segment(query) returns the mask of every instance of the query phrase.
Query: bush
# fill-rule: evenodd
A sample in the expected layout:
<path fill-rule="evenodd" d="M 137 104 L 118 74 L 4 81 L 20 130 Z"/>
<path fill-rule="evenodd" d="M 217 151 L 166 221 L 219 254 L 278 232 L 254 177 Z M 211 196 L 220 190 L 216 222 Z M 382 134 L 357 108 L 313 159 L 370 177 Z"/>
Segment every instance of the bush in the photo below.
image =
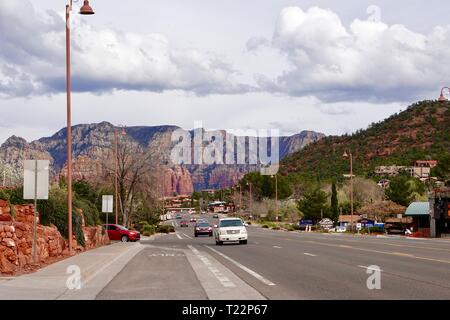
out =
<path fill-rule="evenodd" d="M 266 224 L 262 225 L 262 228 L 268 228 L 270 227 Z"/>
<path fill-rule="evenodd" d="M 148 236 L 152 235 L 154 234 L 156 230 L 154 229 L 157 229 L 153 226 L 148 224 L 143 224 L 142 227 L 142 231 L 143 235 Z"/>
<path fill-rule="evenodd" d="M 156 232 L 160 233 L 164 233 L 169 234 L 167 233 L 175 232 L 175 228 L 171 225 L 159 225 L 156 230 Z"/>
<path fill-rule="evenodd" d="M 49 200 L 42 201 L 38 201 L 38 209 L 40 216 L 40 223 L 44 225 L 48 225 L 52 224 L 56 226 L 59 232 L 68 240 L 68 219 L 67 196 L 66 192 L 64 190 L 57 188 L 50 189 Z M 75 211 L 75 206 L 73 206 L 72 218 L 73 232 L 78 243 L 83 246 L 85 245 L 85 239 L 82 227 L 82 219 L 79 213 Z"/>

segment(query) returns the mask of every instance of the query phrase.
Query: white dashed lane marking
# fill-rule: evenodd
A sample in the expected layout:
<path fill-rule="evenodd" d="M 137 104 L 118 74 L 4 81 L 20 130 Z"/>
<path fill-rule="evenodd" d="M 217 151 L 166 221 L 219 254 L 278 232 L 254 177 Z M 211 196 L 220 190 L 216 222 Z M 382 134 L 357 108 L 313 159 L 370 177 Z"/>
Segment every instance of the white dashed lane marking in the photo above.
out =
<path fill-rule="evenodd" d="M 265 284 L 270 286 L 274 286 L 275 284 L 262 276 L 256 272 L 250 269 L 236 261 L 222 253 L 208 246 L 206 246 L 206 247 L 222 257 L 234 264 L 238 267 Z"/>
<path fill-rule="evenodd" d="M 222 285 L 222 286 L 227 287 L 236 287 L 236 285 L 225 276 L 212 264 L 208 258 L 200 253 L 197 249 L 190 245 L 188 245 L 188 248 L 201 260 Z"/>

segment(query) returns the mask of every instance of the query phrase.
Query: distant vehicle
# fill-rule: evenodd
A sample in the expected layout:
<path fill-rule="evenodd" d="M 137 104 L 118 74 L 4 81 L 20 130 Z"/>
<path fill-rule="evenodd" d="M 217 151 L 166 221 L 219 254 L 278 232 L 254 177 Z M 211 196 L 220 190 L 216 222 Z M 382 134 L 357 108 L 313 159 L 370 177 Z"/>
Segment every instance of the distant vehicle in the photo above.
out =
<path fill-rule="evenodd" d="M 215 235 L 216 245 L 221 245 L 225 242 L 230 242 L 239 241 L 240 244 L 247 244 L 248 236 L 246 228 L 244 222 L 239 218 L 225 218 L 219 220 L 218 225 L 215 226 L 216 229 L 214 233 Z"/>
<path fill-rule="evenodd" d="M 111 224 L 106 224 L 102 226 L 107 230 L 107 231 L 109 239 L 113 241 L 118 240 L 124 242 L 128 242 L 128 241 L 132 242 L 141 240 L 140 239 L 140 233 L 137 231 L 131 231 L 129 230 L 125 227 L 121 225 Z"/>
<path fill-rule="evenodd" d="M 200 222 L 195 225 L 194 232 L 195 237 L 197 237 L 200 235 L 209 235 L 211 238 L 213 235 L 213 229 L 209 223 L 207 222 Z"/>
<path fill-rule="evenodd" d="M 190 222 L 195 222 L 198 220 L 196 218 L 192 218 L 191 217 Z"/>
<path fill-rule="evenodd" d="M 178 213 L 176 216 L 176 219 L 182 219 L 182 215 Z"/>
<path fill-rule="evenodd" d="M 216 219 L 220 218 L 219 217 L 219 216 L 216 212 L 215 215 L 214 213 L 212 217 Z"/>
<path fill-rule="evenodd" d="M 188 221 L 184 220 L 183 219 L 180 223 L 180 227 L 189 227 L 189 225 Z"/>
<path fill-rule="evenodd" d="M 388 224 L 390 225 L 386 225 L 385 228 L 387 234 L 400 234 L 404 235 L 406 230 L 406 229 L 403 225 L 397 224 Z"/>
<path fill-rule="evenodd" d="M 305 230 L 307 226 L 311 226 L 313 225 L 313 221 L 311 220 L 307 220 L 303 219 L 299 221 L 298 225 L 300 230 Z"/>

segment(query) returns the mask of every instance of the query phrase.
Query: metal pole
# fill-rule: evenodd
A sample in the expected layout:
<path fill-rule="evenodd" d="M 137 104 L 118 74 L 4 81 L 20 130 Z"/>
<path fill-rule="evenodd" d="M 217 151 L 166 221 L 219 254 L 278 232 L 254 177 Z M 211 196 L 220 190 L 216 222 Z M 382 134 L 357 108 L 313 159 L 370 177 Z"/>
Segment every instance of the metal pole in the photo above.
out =
<path fill-rule="evenodd" d="M 253 205 L 252 194 L 252 183 L 249 183 L 250 191 L 250 211 L 252 212 Z"/>
<path fill-rule="evenodd" d="M 275 201 L 276 199 L 276 204 L 277 216 L 277 218 L 279 214 L 278 199 L 278 186 L 277 175 L 276 173 L 275 177 L 276 195 L 275 193 L 276 198 Z"/>
<path fill-rule="evenodd" d="M 115 146 L 115 154 L 114 158 L 115 166 L 115 209 L 114 207 L 115 215 L 115 223 L 118 224 L 118 136 L 116 131 L 114 132 Z"/>
<path fill-rule="evenodd" d="M 70 29 L 69 25 L 71 5 L 66 5 L 66 83 L 67 105 L 67 154 L 68 170 L 67 174 L 68 196 L 68 231 L 69 253 L 70 255 L 72 252 L 72 156 L 71 133 L 71 96 L 70 55 Z"/>
<path fill-rule="evenodd" d="M 38 162 L 39 161 L 35 160 L 35 169 L 34 198 L 34 220 L 33 225 L 34 223 L 33 238 L 33 259 L 34 263 L 36 263 L 37 239 L 37 188 L 38 182 L 37 184 L 38 170 Z"/>
<path fill-rule="evenodd" d="M 243 210 L 242 209 L 242 193 L 241 186 L 239 183 L 239 211 Z"/>
<path fill-rule="evenodd" d="M 353 216 L 354 212 L 353 197 L 353 156 L 351 152 L 350 154 L 350 181 L 351 187 L 350 185 L 351 192 L 350 196 L 351 204 L 351 229 L 353 232 L 353 223 L 354 225 Z"/>

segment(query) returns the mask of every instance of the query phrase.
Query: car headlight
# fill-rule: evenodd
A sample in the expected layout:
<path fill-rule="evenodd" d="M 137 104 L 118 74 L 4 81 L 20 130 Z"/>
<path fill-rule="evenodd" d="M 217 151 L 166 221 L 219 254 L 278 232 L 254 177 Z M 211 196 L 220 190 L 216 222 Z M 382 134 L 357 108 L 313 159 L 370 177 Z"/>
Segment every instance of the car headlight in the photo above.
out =
<path fill-rule="evenodd" d="M 247 234 L 247 230 L 246 229 L 242 229 L 244 230 L 241 230 L 242 235 L 243 234 Z"/>

